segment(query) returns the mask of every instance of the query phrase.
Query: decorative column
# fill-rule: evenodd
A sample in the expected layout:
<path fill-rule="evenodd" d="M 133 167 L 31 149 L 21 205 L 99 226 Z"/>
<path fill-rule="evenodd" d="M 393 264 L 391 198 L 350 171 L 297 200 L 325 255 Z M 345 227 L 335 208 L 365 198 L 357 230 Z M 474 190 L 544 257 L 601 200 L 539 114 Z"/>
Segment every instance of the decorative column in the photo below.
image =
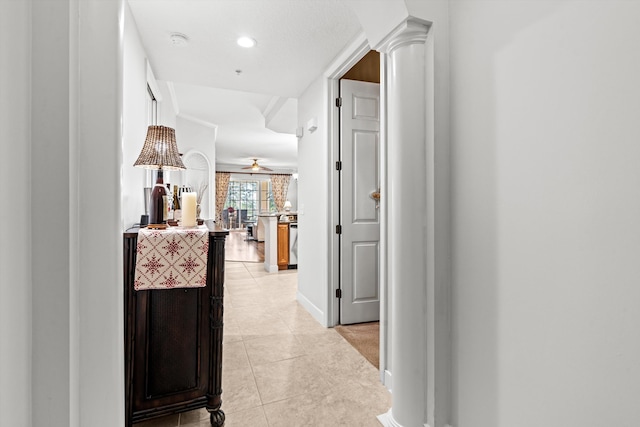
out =
<path fill-rule="evenodd" d="M 273 215 L 266 215 L 264 216 L 259 216 L 257 220 L 262 222 L 264 226 L 264 256 L 265 254 L 264 267 L 265 271 L 272 273 L 278 271 L 277 248 L 277 231 L 278 217 Z"/>
<path fill-rule="evenodd" d="M 387 107 L 387 136 L 388 156 L 387 160 L 388 194 L 384 195 L 388 202 L 388 253 L 391 305 L 390 315 L 392 388 L 393 402 L 391 410 L 379 418 L 386 426 L 421 427 L 427 424 L 429 395 L 428 360 L 429 331 L 428 318 L 428 271 L 430 251 L 428 227 L 430 205 L 428 186 L 430 171 L 427 131 L 427 70 L 426 45 L 428 25 L 422 21 L 407 20 L 388 37 L 380 50 L 387 55 L 386 81 Z"/>

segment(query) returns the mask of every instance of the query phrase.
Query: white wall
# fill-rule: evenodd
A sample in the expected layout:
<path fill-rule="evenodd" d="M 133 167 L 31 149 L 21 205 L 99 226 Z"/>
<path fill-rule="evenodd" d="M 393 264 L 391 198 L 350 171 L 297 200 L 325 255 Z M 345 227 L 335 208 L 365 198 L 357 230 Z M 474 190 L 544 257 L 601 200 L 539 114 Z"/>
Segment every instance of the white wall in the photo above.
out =
<path fill-rule="evenodd" d="M 123 181 L 122 192 L 123 220 L 125 229 L 140 221 L 140 217 L 144 212 L 143 188 L 148 185 L 147 180 L 147 170 L 133 166 L 141 151 L 146 137 L 148 121 L 147 102 L 147 63 L 146 54 L 140 38 L 134 18 L 127 2 L 125 6 L 124 52 L 123 107 Z"/>
<path fill-rule="evenodd" d="M 140 217 L 144 212 L 143 187 L 152 186 L 155 179 L 155 172 L 133 166 L 140 153 L 146 137 L 149 116 L 148 105 L 147 85 L 149 77 L 148 67 L 153 68 L 153 64 L 148 63 L 146 52 L 141 40 L 134 17 L 127 2 L 125 6 L 124 48 L 123 105 L 123 183 L 122 187 L 123 203 L 123 221 L 125 230 L 140 221 Z M 157 124 L 174 128 L 179 149 L 182 154 L 195 147 L 204 152 L 211 152 L 208 142 L 211 138 L 211 129 L 200 129 L 204 127 L 191 124 L 185 120 L 177 120 L 170 93 L 165 82 L 153 81 L 152 86 L 156 85 L 157 115 Z M 164 183 L 181 184 L 183 172 L 164 172 Z M 201 137 L 200 133 L 207 133 L 206 137 Z M 213 139 L 215 142 L 215 130 L 213 130 Z"/>
<path fill-rule="evenodd" d="M 327 296 L 329 287 L 328 277 L 329 261 L 328 233 L 332 226 L 327 205 L 329 198 L 328 174 L 329 166 L 329 152 L 327 118 L 328 105 L 326 99 L 327 89 L 324 78 L 320 77 L 308 87 L 298 100 L 298 123 L 300 127 L 312 117 L 318 117 L 318 129 L 313 133 L 305 132 L 298 144 L 298 220 L 299 226 L 298 243 L 298 300 L 322 325 L 328 325 L 327 310 L 328 300 Z"/>
<path fill-rule="evenodd" d="M 0 210 L 0 412 L 3 425 L 20 426 L 30 426 L 32 422 L 31 412 L 32 406 L 31 362 L 32 315 L 31 302 L 32 291 L 31 264 L 31 190 L 30 85 L 31 58 L 30 53 L 30 1 L 18 2 L 0 2 L 0 107 L 0 146 L 3 153 L 0 157 L 0 179 L 6 194 L 4 207 Z"/>
<path fill-rule="evenodd" d="M 633 426 L 640 420 L 640 314 L 639 305 L 640 211 L 640 53 L 640 2 L 526 1 L 452 1 L 451 6 L 451 69 L 453 238 L 455 419 L 455 427 Z"/>
<path fill-rule="evenodd" d="M 366 35 L 370 46 L 376 47 L 384 38 L 402 22 L 407 18 L 408 14 L 406 0 L 344 0 L 355 12 Z"/>
<path fill-rule="evenodd" d="M 194 150 L 204 155 L 209 162 L 211 180 L 208 182 L 209 186 L 202 200 L 202 210 L 201 217 L 207 219 L 214 218 L 215 202 L 215 150 L 216 128 L 212 126 L 206 126 L 178 116 L 176 119 L 176 139 L 180 153 L 186 154 L 190 151 Z M 181 171 L 177 172 L 170 172 L 171 183 L 191 185 L 194 191 L 198 190 L 200 182 L 189 182 L 189 175 L 187 171 Z"/>
<path fill-rule="evenodd" d="M 173 104 L 175 102 L 172 98 L 172 94 L 169 85 L 166 81 L 157 81 L 158 90 L 160 91 L 162 101 L 158 105 L 158 124 L 174 128 L 175 130 L 177 120 L 178 106 Z M 181 152 L 182 152 L 181 146 L 178 146 Z"/>

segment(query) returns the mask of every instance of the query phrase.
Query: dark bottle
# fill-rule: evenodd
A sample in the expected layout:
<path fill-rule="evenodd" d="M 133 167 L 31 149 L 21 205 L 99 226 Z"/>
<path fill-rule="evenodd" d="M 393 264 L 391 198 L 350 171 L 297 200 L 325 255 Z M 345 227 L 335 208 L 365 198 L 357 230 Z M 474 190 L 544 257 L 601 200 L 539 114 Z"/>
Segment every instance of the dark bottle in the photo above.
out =
<path fill-rule="evenodd" d="M 167 193 L 163 181 L 163 171 L 159 169 L 156 182 L 151 194 L 151 200 L 149 212 L 149 224 L 166 224 L 167 208 Z"/>
<path fill-rule="evenodd" d="M 178 186 L 174 184 L 173 193 L 173 203 L 172 201 L 174 216 L 174 220 L 177 220 L 176 221 L 181 219 L 181 208 L 180 201 L 178 195 Z"/>

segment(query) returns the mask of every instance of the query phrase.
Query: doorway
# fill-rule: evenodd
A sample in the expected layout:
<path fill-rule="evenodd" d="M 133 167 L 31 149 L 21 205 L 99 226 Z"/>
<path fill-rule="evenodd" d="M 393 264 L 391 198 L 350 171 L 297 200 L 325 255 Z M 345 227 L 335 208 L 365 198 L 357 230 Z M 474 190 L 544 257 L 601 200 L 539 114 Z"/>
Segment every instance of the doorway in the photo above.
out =
<path fill-rule="evenodd" d="M 380 54 L 370 50 L 339 79 L 339 96 L 335 104 L 339 108 L 338 126 L 339 130 L 336 154 L 337 184 L 337 202 L 336 207 L 338 243 L 338 279 L 336 296 L 339 300 L 338 309 L 338 323 L 342 325 L 379 321 L 380 308 L 380 217 L 379 213 L 380 165 Z"/>
<path fill-rule="evenodd" d="M 334 215 L 341 229 L 338 236 L 337 255 L 336 295 L 339 299 L 337 304 L 336 329 L 345 339 L 376 367 L 384 369 L 381 358 L 379 321 L 380 317 L 380 216 L 379 202 L 380 174 L 380 54 L 375 51 L 369 51 L 339 79 L 337 104 L 339 111 L 336 127 L 340 130 L 335 134 L 338 142 L 335 151 L 337 175 L 337 184 L 334 188 L 336 202 Z"/>

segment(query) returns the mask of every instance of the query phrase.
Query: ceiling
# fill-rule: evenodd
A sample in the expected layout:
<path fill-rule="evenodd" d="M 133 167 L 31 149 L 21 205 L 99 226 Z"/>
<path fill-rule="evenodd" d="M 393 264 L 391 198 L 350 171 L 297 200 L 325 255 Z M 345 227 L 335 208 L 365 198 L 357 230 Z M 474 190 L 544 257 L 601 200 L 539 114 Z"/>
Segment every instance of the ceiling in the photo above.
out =
<path fill-rule="evenodd" d="M 297 140 L 295 133 L 297 122 L 297 99 L 311 83 L 321 75 L 339 52 L 362 31 L 354 12 L 341 0 L 128 0 L 150 63 L 157 80 L 167 85 L 179 116 L 217 125 L 216 162 L 218 169 L 234 170 L 251 164 L 254 157 L 262 165 L 281 172 L 297 172 Z M 239 36 L 248 36 L 258 41 L 254 48 L 242 48 L 235 43 Z M 185 35 L 189 41 L 183 45 L 175 44 L 171 37 L 175 32 Z"/>

